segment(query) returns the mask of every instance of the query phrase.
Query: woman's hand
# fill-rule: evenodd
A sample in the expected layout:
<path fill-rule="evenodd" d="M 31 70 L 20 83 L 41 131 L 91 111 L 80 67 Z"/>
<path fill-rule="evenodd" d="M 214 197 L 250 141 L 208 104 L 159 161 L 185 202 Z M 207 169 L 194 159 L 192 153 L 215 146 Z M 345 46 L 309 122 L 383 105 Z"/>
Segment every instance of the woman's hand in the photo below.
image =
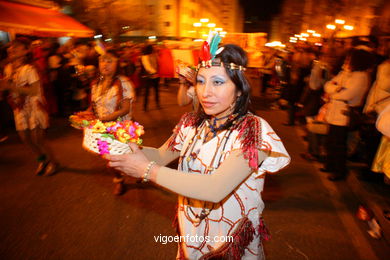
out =
<path fill-rule="evenodd" d="M 108 166 L 113 168 L 127 175 L 137 178 L 143 177 L 144 172 L 148 165 L 149 161 L 144 154 L 139 148 L 137 144 L 131 143 L 129 145 L 133 153 L 126 154 L 122 155 L 104 155 L 103 157 L 110 162 L 108 162 Z"/>

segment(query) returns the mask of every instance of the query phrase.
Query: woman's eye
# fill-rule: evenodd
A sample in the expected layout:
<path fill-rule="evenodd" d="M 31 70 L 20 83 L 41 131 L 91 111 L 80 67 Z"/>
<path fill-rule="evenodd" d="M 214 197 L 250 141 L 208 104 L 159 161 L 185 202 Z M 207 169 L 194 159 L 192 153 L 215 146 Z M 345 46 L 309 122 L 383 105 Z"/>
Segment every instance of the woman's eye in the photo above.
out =
<path fill-rule="evenodd" d="M 224 82 L 221 80 L 214 80 L 213 83 L 215 85 L 222 85 Z"/>
<path fill-rule="evenodd" d="M 205 81 L 201 79 L 197 79 L 196 82 L 198 84 L 203 84 L 204 82 Z"/>

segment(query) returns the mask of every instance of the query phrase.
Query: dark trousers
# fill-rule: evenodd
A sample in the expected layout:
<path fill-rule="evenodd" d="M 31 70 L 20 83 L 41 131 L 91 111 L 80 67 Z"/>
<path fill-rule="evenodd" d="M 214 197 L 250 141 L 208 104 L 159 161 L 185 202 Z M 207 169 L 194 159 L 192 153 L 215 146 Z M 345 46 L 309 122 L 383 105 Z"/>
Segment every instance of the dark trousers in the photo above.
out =
<path fill-rule="evenodd" d="M 272 78 L 272 75 L 270 74 L 263 74 L 262 79 L 262 83 L 261 94 L 265 94 L 268 87 L 269 87 L 269 83 Z"/>
<path fill-rule="evenodd" d="M 147 110 L 148 106 L 148 102 L 149 92 L 150 88 L 153 87 L 155 91 L 155 100 L 156 104 L 159 108 L 160 105 L 159 100 L 159 78 L 146 78 L 145 81 L 144 85 L 145 89 L 144 102 L 144 110 Z"/>
<path fill-rule="evenodd" d="M 347 148 L 348 126 L 338 126 L 329 124 L 329 132 L 327 138 L 327 150 L 326 167 L 333 173 L 340 176 L 346 176 L 347 172 L 346 164 L 347 154 Z"/>

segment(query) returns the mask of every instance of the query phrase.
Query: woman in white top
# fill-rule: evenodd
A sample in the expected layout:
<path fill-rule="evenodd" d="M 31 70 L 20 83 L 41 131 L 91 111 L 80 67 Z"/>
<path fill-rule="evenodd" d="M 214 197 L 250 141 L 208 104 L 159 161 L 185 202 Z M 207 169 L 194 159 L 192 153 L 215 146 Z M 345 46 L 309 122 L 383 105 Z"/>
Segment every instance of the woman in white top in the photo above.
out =
<path fill-rule="evenodd" d="M 134 90 L 128 78 L 119 74 L 119 55 L 113 50 L 108 50 L 106 53 L 99 57 L 99 67 L 100 75 L 99 79 L 92 84 L 91 95 L 91 105 L 90 110 L 92 110 L 97 118 L 102 121 L 116 121 L 119 117 L 123 120 L 130 120 L 132 116 L 131 114 L 132 110 L 132 102 L 134 98 Z M 122 195 L 125 191 L 124 180 L 120 173 L 115 171 L 115 176 L 114 181 L 115 185 L 113 193 L 116 195 Z"/>
<path fill-rule="evenodd" d="M 358 108 L 363 106 L 366 94 L 370 85 L 370 79 L 368 69 L 370 69 L 372 64 L 372 55 L 364 50 L 354 50 L 350 52 L 345 61 L 343 69 L 339 74 L 325 84 L 325 91 L 329 98 L 328 108 L 325 119 L 329 126 L 329 132 L 327 138 L 327 152 L 326 165 L 324 170 L 332 174 L 327 178 L 332 181 L 343 180 L 347 174 L 346 162 L 347 150 L 347 141 L 348 127 L 350 122 L 350 118 L 349 114 L 352 108 Z"/>
<path fill-rule="evenodd" d="M 177 259 L 264 259 L 261 240 L 268 238 L 262 217 L 264 206 L 261 196 L 266 172 L 275 172 L 289 164 L 290 158 L 280 139 L 266 121 L 248 111 L 250 87 L 244 73 L 248 57 L 239 46 L 227 44 L 224 49 L 209 60 L 201 60 L 196 78 L 196 94 L 199 101 L 198 112 L 184 114 L 170 139 L 159 149 L 144 147 L 141 151 L 136 145 L 130 144 L 134 154 L 105 156 L 109 161 L 109 165 L 131 176 L 141 178 L 145 181 L 152 181 L 178 194 L 177 226 L 180 237 Z M 163 166 L 179 157 L 179 169 L 174 170 Z M 203 52 L 207 52 L 208 48 L 203 48 Z M 201 57 L 207 58 L 208 54 Z"/>
<path fill-rule="evenodd" d="M 46 103 L 44 99 L 38 73 L 34 66 L 29 63 L 31 55 L 30 44 L 29 40 L 25 38 L 20 38 L 13 41 L 9 47 L 8 52 L 10 63 L 6 65 L 4 72 L 5 77 L 1 82 L 1 89 L 10 91 L 9 102 L 13 110 L 16 129 L 22 141 L 30 147 L 37 156 L 37 160 L 39 164 L 35 174 L 39 175 L 53 175 L 58 169 L 58 165 L 54 160 L 49 148 L 45 143 L 45 130 L 49 125 L 49 121 L 48 114 L 46 110 Z"/>

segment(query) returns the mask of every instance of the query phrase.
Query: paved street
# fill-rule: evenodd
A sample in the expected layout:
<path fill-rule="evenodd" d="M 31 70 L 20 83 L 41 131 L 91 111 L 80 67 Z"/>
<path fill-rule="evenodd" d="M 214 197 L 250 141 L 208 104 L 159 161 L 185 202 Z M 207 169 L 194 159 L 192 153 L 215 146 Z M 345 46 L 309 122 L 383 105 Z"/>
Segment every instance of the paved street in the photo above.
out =
<path fill-rule="evenodd" d="M 49 142 L 63 168 L 58 174 L 50 177 L 38 177 L 33 174 L 37 165 L 30 151 L 25 148 L 14 133 L 10 133 L 10 139 L 0 145 L 0 259 L 106 259 L 174 259 L 176 254 L 176 243 L 163 244 L 155 242 L 154 237 L 160 235 L 176 235 L 171 225 L 175 213 L 176 195 L 149 184 L 137 184 L 134 179 L 127 179 L 127 193 L 119 198 L 112 195 L 112 178 L 105 167 L 105 161 L 81 148 L 82 132 L 68 126 L 66 119 L 54 119 L 49 132 Z M 273 238 L 265 243 L 266 257 L 270 260 L 299 259 L 344 259 L 369 260 L 384 259 L 389 255 L 390 249 L 386 236 L 379 240 L 372 239 L 366 231 L 368 225 L 354 217 L 359 203 L 369 201 L 377 214 L 383 206 L 389 206 L 388 202 L 375 192 L 375 186 L 359 182 L 353 172 L 346 182 L 332 183 L 326 180 L 326 175 L 318 171 L 320 165 L 307 162 L 300 158 L 299 153 L 305 152 L 305 144 L 302 140 L 300 128 L 283 126 L 285 111 L 269 110 L 265 100 L 255 96 L 254 105 L 257 113 L 267 120 L 282 139 L 292 158 L 291 166 L 276 174 L 267 176 L 263 195 L 266 205 L 264 217 Z M 177 85 L 162 89 L 162 110 L 156 110 L 151 96 L 150 112 L 141 112 L 141 97 L 135 104 L 135 119 L 145 126 L 144 145 L 160 146 L 169 136 L 173 127 L 184 112 L 189 111 L 190 107 L 180 108 L 176 104 Z M 389 228 L 389 222 L 379 215 L 378 220 L 386 232 Z M 381 184 L 374 184 L 388 194 L 390 189 Z"/>

